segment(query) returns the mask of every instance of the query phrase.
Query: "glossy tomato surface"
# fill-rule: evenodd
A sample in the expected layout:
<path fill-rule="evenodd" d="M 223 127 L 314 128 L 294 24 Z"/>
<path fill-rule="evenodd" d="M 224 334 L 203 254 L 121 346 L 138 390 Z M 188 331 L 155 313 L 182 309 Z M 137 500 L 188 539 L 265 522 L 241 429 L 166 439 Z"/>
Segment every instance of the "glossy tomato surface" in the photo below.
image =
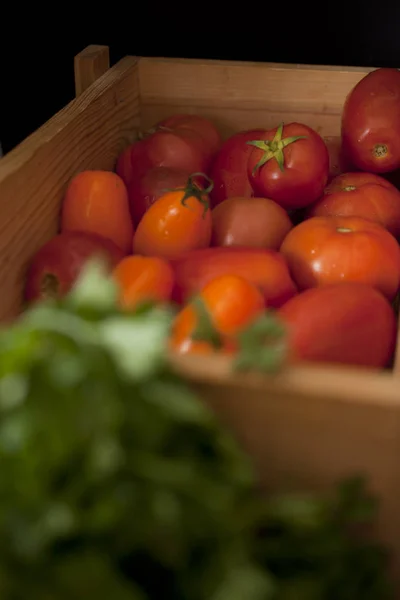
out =
<path fill-rule="evenodd" d="M 329 155 L 327 147 L 320 135 L 308 126 L 300 123 L 290 123 L 265 132 L 256 140 L 248 161 L 248 176 L 255 195 L 272 199 L 286 209 L 298 209 L 309 205 L 320 197 L 328 181 L 329 173 Z"/>
<path fill-rule="evenodd" d="M 311 206 L 307 216 L 356 216 L 369 219 L 380 224 L 396 237 L 400 237 L 400 193 L 390 182 L 376 174 L 361 172 L 340 174 L 327 186 L 321 199 Z"/>
<path fill-rule="evenodd" d="M 184 188 L 191 173 L 182 169 L 167 167 L 153 167 L 145 172 L 141 177 L 133 177 L 128 187 L 128 192 L 130 208 L 134 224 L 137 225 L 149 207 L 168 190 L 179 188 Z"/>
<path fill-rule="evenodd" d="M 287 264 L 283 256 L 276 251 L 265 249 L 229 247 L 216 247 L 188 252 L 171 261 L 175 274 L 175 280 L 174 299 L 179 303 L 187 301 L 193 294 L 197 293 L 210 281 L 216 277 L 230 274 L 240 276 L 259 287 L 263 293 L 267 306 L 274 307 L 280 306 L 298 292 L 290 274 Z"/>
<path fill-rule="evenodd" d="M 279 250 L 281 243 L 293 226 L 292 222 L 285 210 L 275 202 L 266 198 L 231 197 L 216 206 L 212 211 L 213 230 L 212 235 L 212 246 L 241 246 L 267 248 Z"/>
<path fill-rule="evenodd" d="M 247 171 L 247 166 L 248 158 L 253 148 L 247 145 L 247 142 L 258 138 L 264 131 L 255 129 L 243 131 L 236 134 L 227 139 L 222 145 L 211 167 L 210 176 L 214 183 L 214 187 L 210 195 L 212 206 L 215 206 L 226 199 L 232 197 L 242 196 L 249 197 L 253 195 L 253 190 L 250 184 Z"/>
<path fill-rule="evenodd" d="M 234 346 L 233 336 L 239 332 L 247 325 L 264 312 L 265 308 L 264 297 L 259 288 L 242 277 L 229 274 L 217 277 L 208 282 L 195 298 L 184 307 L 177 316 L 174 323 L 171 339 L 171 347 L 180 353 L 195 352 L 207 352 L 215 349 L 214 341 L 225 350 Z M 204 321 L 204 311 L 206 311 L 206 325 Z M 210 341 L 210 333 L 214 339 Z M 196 339 L 193 338 L 196 331 Z"/>
<path fill-rule="evenodd" d="M 380 292 L 365 284 L 350 282 L 346 282 L 324 287 L 306 290 L 288 302 L 278 311 L 278 315 L 287 326 L 289 353 L 293 362 L 304 361 L 381 368 L 387 366 L 395 350 L 397 326 L 394 312 L 388 301 Z"/>
<path fill-rule="evenodd" d="M 149 256 L 157 256 L 168 259 L 174 258 L 191 249 L 204 248 L 210 246 L 212 227 L 212 222 L 208 196 L 205 191 L 201 190 L 190 179 L 184 191 L 178 190 L 165 193 L 152 204 L 145 213 L 137 226 L 133 242 L 133 252 Z"/>
<path fill-rule="evenodd" d="M 119 302 L 122 308 L 127 309 L 135 308 L 139 304 L 143 302 L 150 302 L 161 303 L 169 301 L 172 294 L 174 278 L 173 271 L 168 261 L 158 257 L 149 257 L 138 255 L 131 255 L 123 258 L 117 265 L 113 271 L 113 278 L 117 282 L 119 291 Z"/>
<path fill-rule="evenodd" d="M 292 275 L 300 290 L 347 281 L 354 281 L 371 285 L 383 293 L 389 300 L 393 300 L 399 288 L 400 280 L 400 248 L 395 238 L 379 224 L 359 217 L 312 217 L 293 228 L 284 240 L 280 251 L 287 261 Z"/>
<path fill-rule="evenodd" d="M 400 167 L 400 72 L 394 68 L 381 68 L 371 72 L 361 79 L 347 96 L 342 113 L 342 142 L 344 155 L 353 167 L 366 171 L 381 173 L 392 171 Z"/>

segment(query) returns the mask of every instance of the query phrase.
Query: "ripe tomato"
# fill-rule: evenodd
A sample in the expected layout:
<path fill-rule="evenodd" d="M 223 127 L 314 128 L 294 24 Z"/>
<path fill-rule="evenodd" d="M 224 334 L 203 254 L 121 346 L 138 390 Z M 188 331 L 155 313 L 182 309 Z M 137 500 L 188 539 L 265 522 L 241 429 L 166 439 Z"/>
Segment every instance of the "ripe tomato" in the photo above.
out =
<path fill-rule="evenodd" d="M 208 188 L 201 191 L 194 181 L 194 175 L 190 176 L 185 186 L 174 190 L 166 192 L 151 205 L 143 216 L 137 227 L 134 238 L 133 247 L 134 252 L 140 254 L 158 256 L 169 259 L 178 256 L 187 250 L 206 247 L 210 245 L 212 228 L 211 212 L 209 208 Z"/>
<path fill-rule="evenodd" d="M 65 232 L 55 236 L 40 247 L 33 257 L 29 265 L 25 285 L 25 297 L 28 302 L 35 300 L 51 298 L 60 298 L 64 296 L 71 290 L 83 267 L 89 259 L 99 257 L 111 271 L 123 257 L 123 253 L 117 245 L 105 238 L 92 233 L 72 232 Z"/>
<path fill-rule="evenodd" d="M 130 214 L 127 189 L 122 179 L 115 173 L 109 171 L 87 170 L 79 173 L 70 181 L 65 194 L 62 207 L 61 226 L 61 231 L 81 231 L 99 234 L 114 242 L 127 254 L 132 244 L 133 226 Z"/>
<path fill-rule="evenodd" d="M 329 155 L 327 147 L 319 134 L 308 126 L 298 123 L 291 123 L 284 126 L 283 122 L 279 127 L 265 132 L 260 136 L 246 143 L 254 147 L 248 159 L 248 176 L 255 195 L 272 199 L 286 209 L 298 209 L 309 205 L 320 197 L 328 180 L 329 172 Z"/>
<path fill-rule="evenodd" d="M 281 247 L 281 253 L 287 260 L 292 275 L 300 290 L 345 281 L 356 281 L 371 285 L 382 292 L 390 301 L 394 298 L 399 288 L 400 280 L 400 248 L 394 237 L 380 225 L 369 220 L 357 217 L 312 217 L 293 228 L 286 237 Z"/>
<path fill-rule="evenodd" d="M 146 211 L 154 202 L 164 194 L 166 190 L 185 187 L 189 177 L 190 173 L 181 169 L 168 167 L 154 167 L 146 171 L 142 177 L 134 177 L 128 186 L 128 193 L 131 213 L 134 224 L 138 224 Z M 201 177 L 194 177 L 195 182 L 199 188 L 203 188 Z"/>
<path fill-rule="evenodd" d="M 380 292 L 368 285 L 354 282 L 344 282 L 324 287 L 306 290 L 287 302 L 276 314 L 287 326 L 287 340 L 291 361 L 309 361 L 323 363 L 333 363 L 374 368 L 382 368 L 387 366 L 395 350 L 397 327 L 394 311 L 387 300 Z"/>
<path fill-rule="evenodd" d="M 171 339 L 171 347 L 178 352 L 206 352 L 213 349 L 212 340 L 222 341 L 223 346 L 234 348 L 232 337 L 262 313 L 265 309 L 264 297 L 260 290 L 254 285 L 240 276 L 227 274 L 217 277 L 208 282 L 201 291 L 199 295 L 181 310 L 174 322 Z M 193 339 L 196 331 L 196 337 L 201 339 Z M 200 299 L 201 305 L 197 304 Z M 206 311 L 205 315 L 200 313 Z"/>
<path fill-rule="evenodd" d="M 279 250 L 281 243 L 293 225 L 286 211 L 272 200 L 265 198 L 259 198 L 231 197 L 216 206 L 212 211 L 213 230 L 212 237 L 212 246 L 240 246 L 269 248 L 275 250 Z"/>
<path fill-rule="evenodd" d="M 139 142 L 140 146 L 137 150 L 136 154 L 132 154 L 132 168 L 135 176 L 139 176 L 145 173 L 145 171 L 152 167 L 159 166 L 178 168 L 192 173 L 197 172 L 207 172 L 210 164 L 210 157 L 208 152 L 206 152 L 203 140 L 198 133 L 188 129 L 171 130 L 163 129 L 157 129 Z"/>
<path fill-rule="evenodd" d="M 341 146 L 341 138 L 337 136 L 325 136 L 323 139 L 328 150 L 329 156 L 329 174 L 328 181 L 330 181 L 335 177 L 343 173 L 347 170 L 346 167 L 346 162 L 344 159 Z"/>
<path fill-rule="evenodd" d="M 248 197 L 253 196 L 253 190 L 250 184 L 247 172 L 247 162 L 252 149 L 246 142 L 256 139 L 264 132 L 261 130 L 250 130 L 240 132 L 232 136 L 224 142 L 215 158 L 210 171 L 210 176 L 214 183 L 214 187 L 210 195 L 212 206 L 214 206 L 228 198 L 232 197 L 243 196 Z"/>
<path fill-rule="evenodd" d="M 222 142 L 221 136 L 215 125 L 208 119 L 199 115 L 183 114 L 174 114 L 159 122 L 156 127 L 174 130 L 184 129 L 196 132 L 204 141 L 206 149 L 211 158 L 217 152 Z"/>
<path fill-rule="evenodd" d="M 146 257 L 138 255 L 125 257 L 118 263 L 113 272 L 113 277 L 117 282 L 120 290 L 119 299 L 121 306 L 128 309 L 136 307 L 139 303 L 147 301 L 152 302 L 165 302 L 170 300 L 172 293 L 174 280 L 174 276 L 172 268 L 166 260 L 156 257 Z"/>
<path fill-rule="evenodd" d="M 400 193 L 392 184 L 382 177 L 374 174 L 361 172 L 341 174 L 333 179 L 325 189 L 324 194 L 316 203 L 311 206 L 308 212 L 308 216 L 357 216 L 372 220 L 382 225 L 395 236 L 400 236 Z"/>
<path fill-rule="evenodd" d="M 347 96 L 342 113 L 342 142 L 344 154 L 353 166 L 359 169 L 376 173 L 383 173 L 395 170 L 400 167 L 400 72 L 394 68 L 381 68 L 370 72 L 357 83 Z"/>
<path fill-rule="evenodd" d="M 296 287 L 290 275 L 286 261 L 281 254 L 273 250 L 252 248 L 224 247 L 217 247 L 191 251 L 184 254 L 171 261 L 175 275 L 175 285 L 173 297 L 178 303 L 186 302 L 193 294 L 197 293 L 210 281 L 219 276 L 230 274 L 240 276 L 260 288 L 269 307 L 279 307 L 290 298 L 297 293 Z"/>

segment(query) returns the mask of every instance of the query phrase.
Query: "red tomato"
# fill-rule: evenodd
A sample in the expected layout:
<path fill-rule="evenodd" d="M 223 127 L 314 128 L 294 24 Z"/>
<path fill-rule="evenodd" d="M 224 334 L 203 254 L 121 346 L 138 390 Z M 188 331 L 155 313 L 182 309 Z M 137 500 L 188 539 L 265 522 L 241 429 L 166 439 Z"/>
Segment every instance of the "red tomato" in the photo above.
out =
<path fill-rule="evenodd" d="M 138 224 L 146 211 L 152 204 L 168 190 L 172 189 L 185 187 L 191 172 L 180 169 L 169 167 L 153 167 L 147 171 L 140 177 L 134 177 L 128 186 L 128 191 L 130 207 L 132 218 L 135 224 Z"/>
<path fill-rule="evenodd" d="M 324 196 L 308 209 L 308 216 L 356 216 L 369 219 L 382 225 L 395 236 L 400 236 L 400 192 L 384 178 L 374 174 L 361 172 L 341 174 L 333 179 L 325 189 Z"/>
<path fill-rule="evenodd" d="M 248 178 L 247 169 L 247 164 L 248 158 L 252 150 L 251 146 L 246 145 L 248 141 L 256 139 L 263 133 L 263 130 L 250 130 L 237 133 L 225 141 L 219 151 L 211 167 L 210 176 L 214 183 L 214 187 L 210 195 L 212 206 L 215 206 L 227 198 L 240 196 L 249 197 L 253 196 L 253 191 Z"/>
<path fill-rule="evenodd" d="M 133 164 L 141 154 L 143 145 L 139 141 L 129 145 L 122 151 L 118 157 L 115 168 L 115 172 L 122 178 L 126 186 L 131 182 L 134 174 L 133 168 Z"/>
<path fill-rule="evenodd" d="M 345 282 L 321 288 L 310 289 L 301 293 L 286 303 L 277 314 L 287 326 L 287 336 L 289 355 L 294 362 L 305 361 L 324 363 L 333 363 L 374 368 L 382 368 L 388 365 L 395 350 L 397 327 L 394 311 L 382 294 L 368 285 L 352 282 Z"/>
<path fill-rule="evenodd" d="M 187 301 L 193 294 L 197 293 L 210 281 L 218 276 L 230 274 L 240 276 L 259 287 L 262 291 L 268 306 L 277 307 L 281 305 L 297 293 L 296 286 L 291 278 L 287 264 L 282 255 L 274 250 L 250 248 L 226 247 L 216 247 L 188 252 L 171 261 L 175 274 L 175 286 L 173 297 L 179 303 Z"/>
<path fill-rule="evenodd" d="M 353 166 L 359 169 L 376 173 L 383 173 L 395 170 L 400 167 L 400 72 L 394 68 L 381 68 L 371 72 L 360 80 L 347 96 L 342 113 L 342 142 L 344 154 Z"/>
<path fill-rule="evenodd" d="M 166 260 L 156 257 L 146 257 L 138 255 L 132 255 L 123 258 L 117 265 L 113 271 L 113 278 L 117 282 L 119 290 L 119 300 L 120 306 L 124 309 L 131 309 L 143 302 L 153 302 L 162 303 L 170 300 L 173 288 L 174 277 L 172 268 Z"/>
<path fill-rule="evenodd" d="M 292 275 L 300 290 L 346 281 L 356 281 L 371 285 L 382 292 L 390 301 L 394 298 L 399 288 L 400 280 L 400 248 L 394 237 L 380 225 L 369 220 L 357 217 L 313 217 L 299 224 L 289 232 L 281 247 L 281 254 L 286 258 Z"/>
<path fill-rule="evenodd" d="M 124 255 L 122 251 L 115 243 L 108 239 L 93 233 L 72 231 L 59 234 L 55 236 L 38 249 L 29 265 L 26 281 L 25 296 L 28 302 L 39 299 L 58 298 L 65 296 L 71 289 L 82 269 L 89 259 L 97 257 L 105 261 L 107 267 L 112 270 Z"/>
<path fill-rule="evenodd" d="M 341 147 L 341 138 L 337 136 L 325 136 L 323 139 L 328 150 L 329 156 L 329 181 L 340 174 L 345 172 L 347 170 Z"/>
<path fill-rule="evenodd" d="M 217 341 L 221 342 L 224 350 L 235 348 L 235 341 L 231 338 L 264 312 L 265 308 L 264 298 L 260 290 L 254 285 L 245 279 L 236 275 L 224 275 L 211 280 L 207 283 L 193 302 L 193 300 L 179 312 L 174 322 L 170 343 L 171 348 L 181 353 L 194 352 L 208 353 L 215 349 L 209 339 L 210 334 L 217 337 Z M 201 301 L 210 322 L 206 324 L 202 332 L 201 327 L 202 320 L 196 300 Z M 200 339 L 194 339 L 195 331 Z"/>
<path fill-rule="evenodd" d="M 222 141 L 220 134 L 217 128 L 209 119 L 198 115 L 184 114 L 175 114 L 159 122 L 156 127 L 160 127 L 175 130 L 186 129 L 197 133 L 205 142 L 207 151 L 211 157 L 215 155 L 221 145 Z"/>
<path fill-rule="evenodd" d="M 133 249 L 134 253 L 171 259 L 191 249 L 206 247 L 210 245 L 212 229 L 212 220 L 209 205 L 208 190 L 200 190 L 191 176 L 184 187 L 166 192 L 153 203 L 144 214 L 136 229 L 133 241 Z"/>
<path fill-rule="evenodd" d="M 285 126 L 282 124 L 277 128 L 263 133 L 258 139 L 248 142 L 253 148 L 248 161 L 248 175 L 255 195 L 270 198 L 286 209 L 297 209 L 305 207 L 318 199 L 322 193 L 328 180 L 329 172 L 329 155 L 328 150 L 321 136 L 308 126 L 298 123 L 291 123 Z"/>

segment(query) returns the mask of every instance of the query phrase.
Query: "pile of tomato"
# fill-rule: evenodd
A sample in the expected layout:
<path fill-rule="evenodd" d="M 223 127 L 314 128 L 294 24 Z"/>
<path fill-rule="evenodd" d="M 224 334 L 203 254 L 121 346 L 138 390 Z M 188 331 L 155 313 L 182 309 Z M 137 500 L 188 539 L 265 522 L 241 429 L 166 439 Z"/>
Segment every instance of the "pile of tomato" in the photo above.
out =
<path fill-rule="evenodd" d="M 349 93 L 343 107 L 341 137 L 327 140 L 305 123 L 277 123 L 273 129 L 243 130 L 223 141 L 216 125 L 201 115 L 175 114 L 159 122 L 119 155 L 114 171 L 82 171 L 70 180 L 63 200 L 59 234 L 38 250 L 27 269 L 26 297 L 29 302 L 45 297 L 61 297 L 71 289 L 85 261 L 97 254 L 104 258 L 118 286 L 121 308 L 132 311 L 142 302 L 174 303 L 178 309 L 171 333 L 171 348 L 180 353 L 235 353 L 237 336 L 264 314 L 271 314 L 285 325 L 290 360 L 346 364 L 377 368 L 390 367 L 396 344 L 396 314 L 394 306 L 400 287 L 400 193 L 395 184 L 400 167 L 400 72 L 394 69 L 377 69 L 363 78 Z"/>

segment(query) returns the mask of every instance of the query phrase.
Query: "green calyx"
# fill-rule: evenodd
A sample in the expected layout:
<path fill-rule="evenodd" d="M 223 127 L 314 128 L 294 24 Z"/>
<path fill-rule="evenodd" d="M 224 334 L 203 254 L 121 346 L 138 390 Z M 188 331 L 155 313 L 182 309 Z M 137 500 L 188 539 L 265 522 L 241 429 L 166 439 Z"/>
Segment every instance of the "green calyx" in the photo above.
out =
<path fill-rule="evenodd" d="M 218 350 L 222 348 L 222 339 L 213 322 L 210 314 L 201 296 L 197 296 L 191 299 L 191 305 L 195 308 L 197 319 L 196 328 L 192 335 L 192 340 L 207 342 L 214 348 Z"/>
<path fill-rule="evenodd" d="M 192 197 L 196 198 L 204 207 L 203 219 L 209 208 L 209 203 L 208 194 L 212 191 L 214 184 L 212 180 L 205 173 L 197 172 L 190 175 L 185 186 L 181 188 L 168 189 L 164 189 L 163 192 L 176 192 L 180 191 L 184 193 L 181 203 L 187 208 L 191 208 L 187 204 L 187 200 Z M 197 177 L 203 177 L 209 184 L 206 188 L 202 189 L 199 186 L 194 180 Z"/>
<path fill-rule="evenodd" d="M 247 144 L 255 147 L 262 151 L 263 155 L 259 161 L 253 169 L 252 174 L 254 175 L 258 169 L 264 165 L 273 158 L 275 158 L 281 171 L 284 172 L 284 149 L 291 144 L 301 139 L 306 139 L 307 136 L 293 136 L 282 139 L 284 123 L 282 122 L 278 127 L 274 137 L 272 141 L 256 140 L 246 142 Z"/>

